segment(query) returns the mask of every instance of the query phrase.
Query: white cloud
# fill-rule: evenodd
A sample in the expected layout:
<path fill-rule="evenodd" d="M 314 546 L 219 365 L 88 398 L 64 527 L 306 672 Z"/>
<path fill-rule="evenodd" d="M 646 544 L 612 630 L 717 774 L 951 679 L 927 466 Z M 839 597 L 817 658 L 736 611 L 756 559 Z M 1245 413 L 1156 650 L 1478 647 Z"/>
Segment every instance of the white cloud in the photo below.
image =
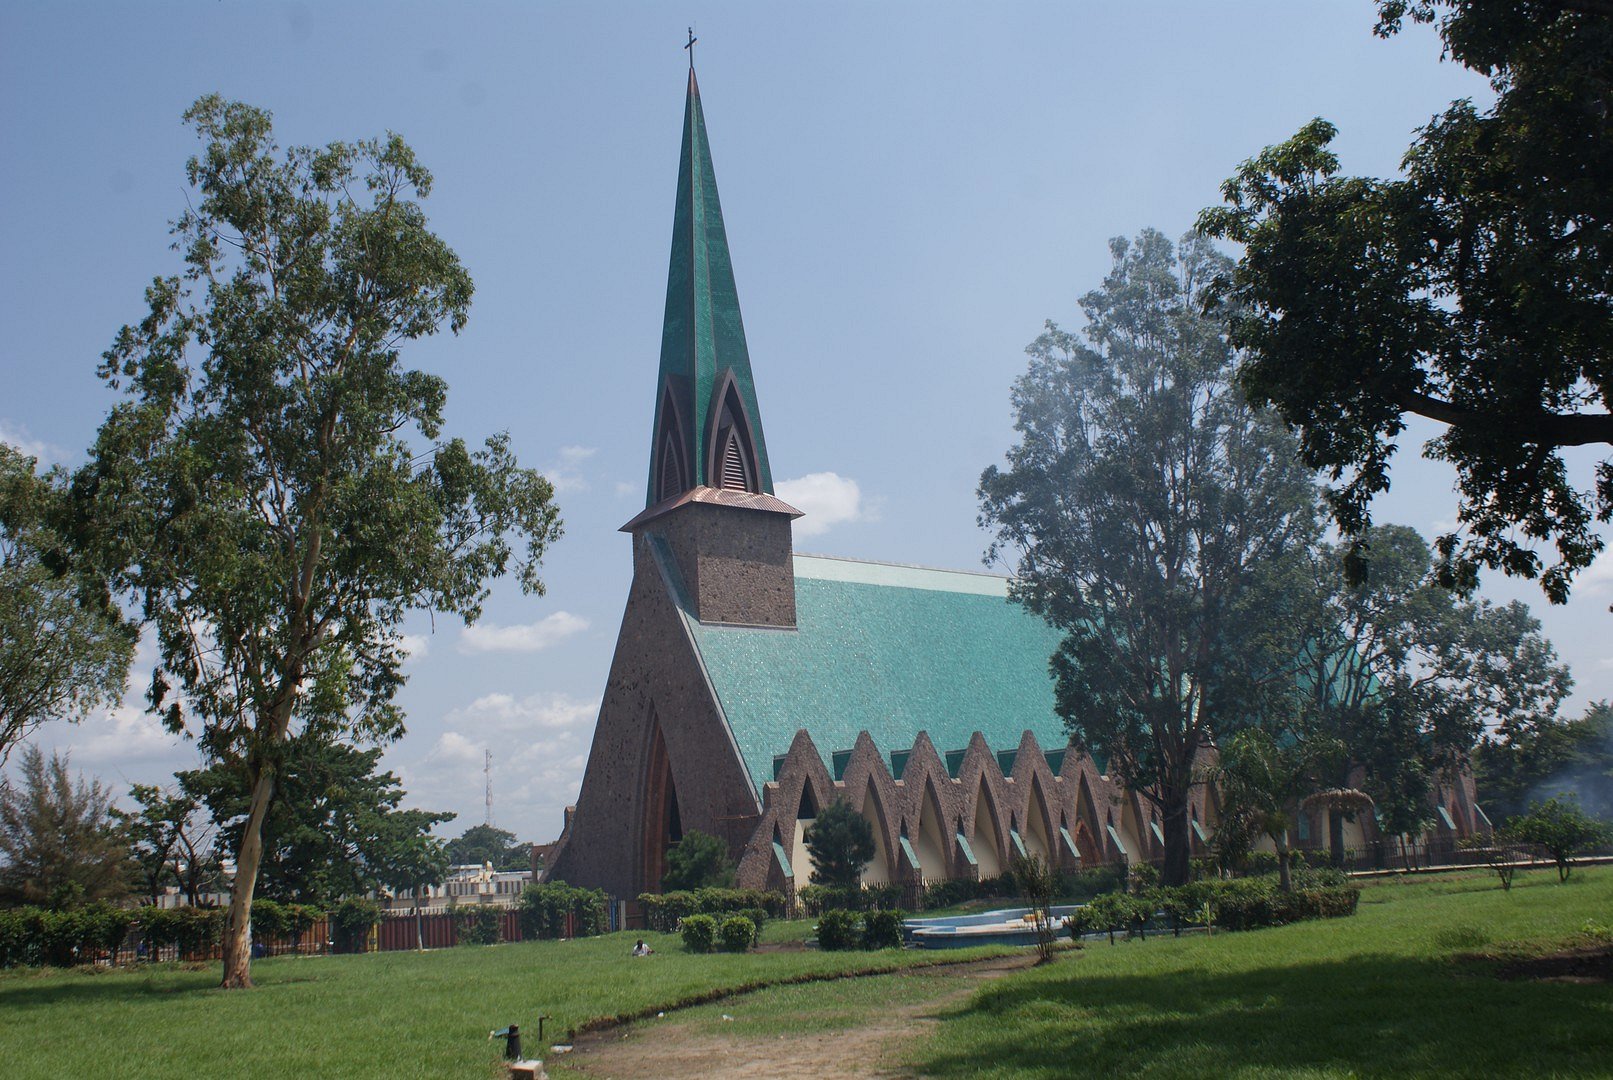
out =
<path fill-rule="evenodd" d="M 1603 550 L 1581 576 L 1579 583 L 1587 592 L 1594 594 L 1613 592 L 1613 546 Z"/>
<path fill-rule="evenodd" d="M 468 763 L 481 764 L 483 756 L 483 747 L 474 744 L 460 732 L 448 731 L 439 736 L 425 759 L 427 763 L 450 766 Z"/>
<path fill-rule="evenodd" d="M 124 766 L 174 763 L 182 766 L 195 756 L 184 738 L 168 732 L 159 719 L 144 708 L 129 703 L 96 712 L 77 724 L 50 724 L 39 730 L 41 748 L 48 752 L 52 748 L 71 754 L 72 766 L 109 778 L 121 775 Z"/>
<path fill-rule="evenodd" d="M 429 636 L 421 634 L 405 634 L 400 638 L 399 647 L 405 657 L 405 662 L 419 661 L 429 655 L 430 643 Z"/>
<path fill-rule="evenodd" d="M 475 624 L 465 628 L 461 634 L 460 649 L 466 652 L 536 652 L 550 647 L 587 629 L 590 624 L 585 618 L 560 610 L 534 623 L 503 626 L 492 624 Z"/>
<path fill-rule="evenodd" d="M 614 486 L 615 493 L 618 498 L 623 498 L 640 493 L 642 490 L 642 485 L 623 481 L 617 481 Z"/>
<path fill-rule="evenodd" d="M 568 445 L 560 448 L 558 452 L 558 461 L 543 470 L 557 493 L 579 492 L 587 490 L 589 485 L 586 479 L 580 475 L 581 466 L 597 453 L 597 448 L 574 445 Z"/>
<path fill-rule="evenodd" d="M 36 458 L 42 466 L 65 462 L 68 456 L 63 449 L 45 441 L 33 438 L 25 426 L 0 418 L 0 442 L 4 442 L 25 455 Z"/>
<path fill-rule="evenodd" d="M 508 693 L 492 692 L 450 712 L 443 720 L 446 728 L 423 757 L 413 761 L 387 761 L 407 785 L 410 805 L 431 808 L 466 807 L 472 792 L 478 805 L 484 781 L 484 753 L 491 749 L 495 823 L 517 832 L 523 839 L 548 840 L 559 833 L 561 808 L 574 802 L 580 789 L 592 728 L 600 703 L 598 699 L 582 700 L 563 694 L 535 694 L 520 698 Z M 479 811 L 468 811 L 443 831 L 451 835 L 481 819 Z"/>
<path fill-rule="evenodd" d="M 775 486 L 778 497 L 802 511 L 804 516 L 794 522 L 794 533 L 798 538 L 820 535 L 836 525 L 869 519 L 868 507 L 855 480 L 830 472 L 819 472 L 780 482 Z"/>

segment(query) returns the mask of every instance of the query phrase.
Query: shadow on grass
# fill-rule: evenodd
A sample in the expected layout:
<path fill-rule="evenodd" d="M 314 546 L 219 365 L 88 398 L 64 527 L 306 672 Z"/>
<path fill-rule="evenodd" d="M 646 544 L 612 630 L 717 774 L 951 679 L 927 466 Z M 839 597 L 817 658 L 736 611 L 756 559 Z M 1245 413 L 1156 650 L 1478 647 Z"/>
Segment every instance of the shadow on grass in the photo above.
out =
<path fill-rule="evenodd" d="M 941 1035 L 915 1063 L 925 1075 L 963 1076 L 994 1069 L 1022 1075 L 1058 1076 L 1127 1074 L 1217 1076 L 1246 1072 L 1322 1071 L 1366 1075 L 1472 1076 L 1479 1075 L 1607 1075 L 1613 1067 L 1613 987 L 1501 981 L 1494 977 L 1495 965 L 1368 955 L 1345 962 L 1312 963 L 1235 973 L 1190 970 L 1156 974 L 1085 976 L 1078 959 L 1064 961 L 1046 976 L 1023 977 L 985 990 L 970 1004 L 946 1015 Z"/>
<path fill-rule="evenodd" d="M 174 997 L 219 990 L 219 975 L 216 970 L 200 971 L 169 970 L 146 973 L 121 972 L 96 974 L 87 977 L 79 972 L 50 972 L 38 974 L 14 974 L 0 981 L 0 1010 L 49 1007 L 59 1002 L 69 1001 L 78 1004 L 88 1002 L 107 1004 L 134 999 L 154 997 Z"/>

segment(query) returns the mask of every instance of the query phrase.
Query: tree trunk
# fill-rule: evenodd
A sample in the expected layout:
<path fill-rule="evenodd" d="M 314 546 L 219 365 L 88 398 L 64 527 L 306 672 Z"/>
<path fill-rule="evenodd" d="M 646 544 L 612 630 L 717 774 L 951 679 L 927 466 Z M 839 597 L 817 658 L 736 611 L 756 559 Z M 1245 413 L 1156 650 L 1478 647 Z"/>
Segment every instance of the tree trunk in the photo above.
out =
<path fill-rule="evenodd" d="M 262 856 L 262 829 L 274 788 L 273 771 L 268 765 L 260 765 L 253 786 L 249 814 L 236 858 L 236 870 L 223 942 L 223 989 L 249 988 L 253 986 L 250 976 L 251 947 L 250 936 L 250 910 Z"/>
<path fill-rule="evenodd" d="M 417 947 L 419 951 L 424 951 L 423 932 L 423 919 L 420 904 L 421 887 L 417 885 L 414 891 L 414 909 L 417 938 Z"/>
<path fill-rule="evenodd" d="M 1189 883 L 1191 858 L 1189 809 L 1187 795 L 1183 792 L 1172 797 L 1172 793 L 1167 793 L 1162 801 L 1162 825 L 1165 853 L 1160 883 L 1168 888 Z"/>
<path fill-rule="evenodd" d="M 1274 837 L 1278 862 L 1280 890 L 1285 893 L 1291 892 L 1292 885 L 1290 863 L 1290 853 L 1285 830 L 1283 834 Z"/>
<path fill-rule="evenodd" d="M 1328 807 L 1329 833 L 1329 864 L 1336 869 L 1342 869 L 1344 865 L 1344 818 L 1342 813 L 1334 807 Z"/>

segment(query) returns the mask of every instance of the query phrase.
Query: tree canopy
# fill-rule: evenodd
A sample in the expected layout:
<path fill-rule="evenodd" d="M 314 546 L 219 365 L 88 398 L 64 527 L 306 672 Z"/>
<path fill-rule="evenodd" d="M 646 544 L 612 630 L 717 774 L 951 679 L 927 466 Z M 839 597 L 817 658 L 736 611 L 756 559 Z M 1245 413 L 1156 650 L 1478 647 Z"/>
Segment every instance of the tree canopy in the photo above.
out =
<path fill-rule="evenodd" d="M 4 762 L 15 745 L 40 724 L 52 720 L 78 720 L 96 707 L 116 705 L 122 698 L 137 636 L 113 603 L 103 579 L 75 553 L 62 531 L 66 506 L 64 477 L 57 471 L 38 474 L 35 460 L 0 442 L 0 763 Z"/>
<path fill-rule="evenodd" d="M 729 856 L 727 844 L 719 838 L 697 830 L 689 830 L 668 850 L 662 884 L 664 891 L 691 890 L 707 887 L 726 887 L 732 884 L 734 871 L 733 863 Z"/>
<path fill-rule="evenodd" d="M 452 819 L 452 813 L 399 808 L 405 794 L 395 774 L 378 771 L 381 748 L 360 749 L 316 732 L 291 738 L 277 747 L 276 786 L 262 829 L 264 853 L 259 873 L 258 892 L 276 901 L 311 903 L 326 907 L 346 897 L 362 895 L 380 886 L 412 888 L 438 857 L 422 844 L 437 824 Z M 220 764 L 178 775 L 183 794 L 202 803 L 219 827 L 220 848 L 227 853 L 238 849 L 250 815 L 252 786 L 249 770 L 240 763 Z"/>
<path fill-rule="evenodd" d="M 490 579 L 512 570 L 526 591 L 542 592 L 539 561 L 561 530 L 551 484 L 518 464 L 504 435 L 490 436 L 478 450 L 443 434 L 447 386 L 442 376 L 405 367 L 400 350 L 409 342 L 466 323 L 473 283 L 453 251 L 429 229 L 421 203 L 433 179 L 400 136 L 281 150 L 266 111 L 210 94 L 184 114 L 203 146 L 185 167 L 193 192 L 172 230 L 183 268 L 149 285 L 144 318 L 119 330 L 99 372 L 122 397 L 98 432 L 89 463 L 74 478 L 83 534 L 154 629 L 161 660 L 149 697 L 174 731 L 194 725 L 204 754 L 227 770 L 243 770 L 250 792 L 225 937 L 224 986 L 250 986 L 249 911 L 262 853 L 261 836 L 286 741 L 298 731 L 390 740 L 402 732 L 400 624 L 407 611 L 425 609 L 476 618 Z"/>
<path fill-rule="evenodd" d="M 1178 247 L 1157 231 L 1145 230 L 1133 241 L 1112 241 L 1113 268 L 1100 287 L 1081 298 L 1085 334 L 1070 333 L 1053 324 L 1027 349 L 1032 361 L 1012 393 L 1017 438 L 1005 468 L 988 467 L 980 481 L 981 523 L 997 533 L 987 559 L 1007 559 L 1014 567 L 1013 597 L 1066 634 L 1052 662 L 1058 709 L 1076 740 L 1135 790 L 1161 807 L 1166 847 L 1166 882 L 1182 883 L 1188 876 L 1188 801 L 1201 748 L 1261 719 L 1268 700 L 1291 691 L 1293 650 L 1279 630 L 1275 571 L 1309 546 L 1317 533 L 1313 481 L 1277 419 L 1252 408 L 1232 382 L 1234 358 L 1224 318 L 1204 312 L 1204 289 L 1230 265 L 1206 240 L 1190 236 Z"/>
<path fill-rule="evenodd" d="M 1562 448 L 1613 445 L 1613 7 L 1600 0 L 1380 0 L 1379 35 L 1397 33 L 1405 19 L 1437 23 L 1450 58 L 1488 77 L 1497 96 L 1488 109 L 1460 100 L 1420 130 L 1395 180 L 1341 175 L 1333 125 L 1320 118 L 1244 163 L 1222 187 L 1225 204 L 1202 213 L 1200 229 L 1243 245 L 1244 255 L 1219 292 L 1231 305 L 1233 339 L 1246 353 L 1240 380 L 1254 401 L 1273 404 L 1299 434 L 1305 461 L 1344 482 L 1328 495 L 1332 511 L 1345 534 L 1358 537 L 1371 523 L 1370 501 L 1390 485 L 1390 464 L 1411 413 L 1445 426 L 1424 452 L 1455 467 L 1460 500 L 1457 530 L 1437 540 L 1445 582 L 1470 587 L 1483 566 L 1539 580 L 1553 602 L 1566 600 L 1574 573 L 1589 565 L 1603 546 L 1596 526 L 1613 516 L 1613 457 L 1597 464 L 1592 491 L 1576 488 Z"/>
<path fill-rule="evenodd" d="M 859 884 L 863 870 L 877 853 L 872 827 L 865 818 L 844 801 L 836 801 L 824 808 L 807 828 L 804 837 L 813 870 L 811 883 L 837 887 L 854 887 Z"/>
<path fill-rule="evenodd" d="M 48 761 L 36 746 L 28 745 L 21 754 L 20 783 L 0 776 L 0 902 L 64 908 L 101 900 L 118 900 L 128 895 L 133 868 L 125 836 L 113 812 L 111 792 L 97 780 L 72 779 L 68 758 L 53 753 Z"/>
<path fill-rule="evenodd" d="M 518 841 L 514 833 L 484 823 L 470 826 L 458 837 L 448 841 L 446 845 L 446 855 L 452 865 L 491 864 L 495 870 L 504 871 L 530 870 L 531 864 L 531 845 Z"/>

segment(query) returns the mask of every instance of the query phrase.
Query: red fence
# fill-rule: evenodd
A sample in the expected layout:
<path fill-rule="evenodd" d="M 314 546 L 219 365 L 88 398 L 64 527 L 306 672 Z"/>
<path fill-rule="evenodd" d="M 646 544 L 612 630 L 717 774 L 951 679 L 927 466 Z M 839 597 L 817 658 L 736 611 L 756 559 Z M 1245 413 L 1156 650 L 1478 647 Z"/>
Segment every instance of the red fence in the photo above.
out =
<path fill-rule="evenodd" d="M 423 940 L 424 948 L 444 948 L 458 945 L 468 920 L 467 908 L 459 911 L 420 915 L 418 921 L 413 913 L 390 913 L 383 918 L 372 937 L 374 951 L 396 951 L 416 949 Z M 519 913 L 513 909 L 499 909 L 499 939 L 509 943 L 522 940 Z"/>

